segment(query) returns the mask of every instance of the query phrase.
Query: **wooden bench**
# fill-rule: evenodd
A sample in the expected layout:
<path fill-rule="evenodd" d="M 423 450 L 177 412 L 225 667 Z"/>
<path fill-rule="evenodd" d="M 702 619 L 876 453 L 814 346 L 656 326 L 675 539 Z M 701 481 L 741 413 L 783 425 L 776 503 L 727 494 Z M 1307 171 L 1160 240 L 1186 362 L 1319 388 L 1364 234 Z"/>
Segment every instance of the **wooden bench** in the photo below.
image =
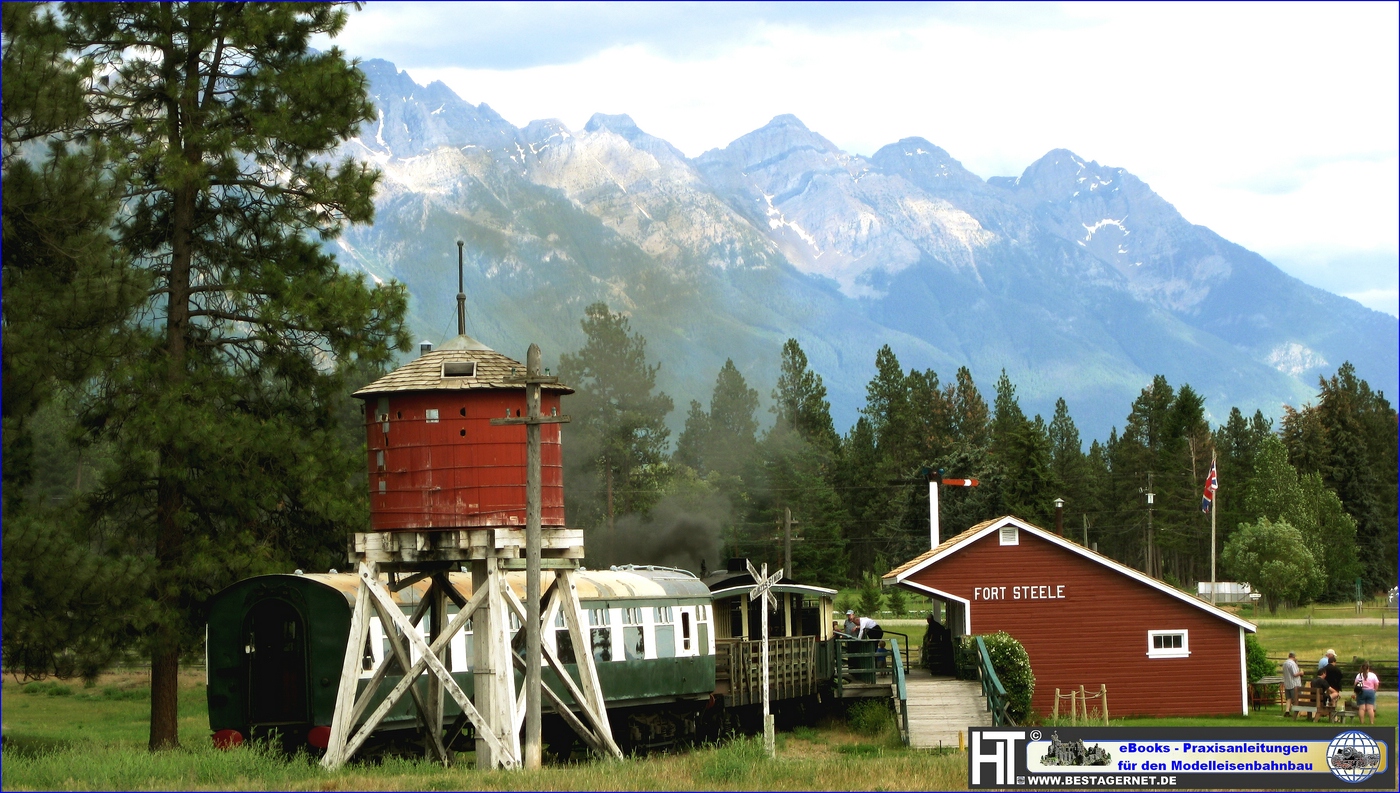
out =
<path fill-rule="evenodd" d="M 1317 721 L 1320 717 L 1326 719 L 1332 715 L 1332 707 L 1325 704 L 1326 693 L 1324 689 L 1317 689 L 1306 685 L 1298 688 L 1297 701 L 1292 707 L 1291 711 L 1296 722 L 1299 714 L 1309 714 L 1312 721 Z"/>

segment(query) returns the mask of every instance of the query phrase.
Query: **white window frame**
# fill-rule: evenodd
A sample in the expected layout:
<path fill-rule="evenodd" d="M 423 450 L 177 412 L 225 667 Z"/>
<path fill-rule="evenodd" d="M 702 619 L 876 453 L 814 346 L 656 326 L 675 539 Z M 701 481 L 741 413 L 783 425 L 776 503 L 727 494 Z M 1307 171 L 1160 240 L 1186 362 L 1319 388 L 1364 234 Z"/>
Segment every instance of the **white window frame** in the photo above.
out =
<path fill-rule="evenodd" d="M 1012 525 L 1001 526 L 998 532 L 999 542 L 1000 546 L 1006 546 L 1019 545 L 1019 527 Z M 1008 530 L 1010 530 L 1010 541 L 1008 541 Z"/>
<path fill-rule="evenodd" d="M 1147 657 L 1152 658 L 1185 658 L 1190 656 L 1189 639 L 1189 629 L 1172 629 L 1170 630 L 1149 630 L 1147 638 Z M 1181 648 L 1156 648 L 1154 639 L 1159 636 L 1176 636 L 1181 636 Z"/>

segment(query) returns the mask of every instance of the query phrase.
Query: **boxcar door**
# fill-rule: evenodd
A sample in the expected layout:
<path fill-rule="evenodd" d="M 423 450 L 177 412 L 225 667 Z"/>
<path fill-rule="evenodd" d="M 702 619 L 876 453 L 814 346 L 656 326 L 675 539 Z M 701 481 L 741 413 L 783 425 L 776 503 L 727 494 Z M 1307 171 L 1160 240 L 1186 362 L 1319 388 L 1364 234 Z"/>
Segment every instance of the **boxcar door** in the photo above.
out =
<path fill-rule="evenodd" d="M 306 723 L 310 721 L 307 682 L 308 661 L 306 648 L 305 625 L 295 608 L 283 600 L 266 599 L 251 607 L 245 623 L 245 661 L 248 685 L 248 720 L 250 725 L 264 726 L 293 723 Z"/>

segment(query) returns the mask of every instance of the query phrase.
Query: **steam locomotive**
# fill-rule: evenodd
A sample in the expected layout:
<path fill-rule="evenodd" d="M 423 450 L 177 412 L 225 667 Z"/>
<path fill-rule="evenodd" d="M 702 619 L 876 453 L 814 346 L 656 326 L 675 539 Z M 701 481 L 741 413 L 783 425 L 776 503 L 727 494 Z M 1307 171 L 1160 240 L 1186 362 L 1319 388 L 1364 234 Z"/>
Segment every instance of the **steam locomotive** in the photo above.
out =
<path fill-rule="evenodd" d="M 573 647 L 561 616 L 541 637 L 575 677 L 578 652 L 592 654 L 606 702 L 614 739 L 624 751 L 639 752 L 716 738 L 726 730 L 755 731 L 761 725 L 758 628 L 762 601 L 747 597 L 755 584 L 743 560 L 731 560 L 727 568 L 701 579 L 684 570 L 652 566 L 626 566 L 582 571 L 575 577 L 589 632 L 590 647 Z M 287 749 L 320 750 L 327 745 L 359 578 L 349 573 L 264 575 L 237 582 L 212 598 L 206 645 L 208 713 L 216 744 L 275 737 Z M 840 652 L 832 623 L 834 590 L 783 580 L 773 588 L 779 607 L 769 613 L 770 699 L 779 720 L 799 719 L 832 698 L 839 683 L 841 696 L 890 696 L 890 686 L 871 675 L 837 681 Z M 420 752 L 424 741 L 411 701 L 405 698 L 390 712 L 366 750 Z M 451 642 L 445 664 L 468 697 L 473 693 L 471 626 Z M 566 759 L 575 748 L 575 735 L 548 704 L 541 727 L 548 752 Z M 362 660 L 359 691 L 369 683 L 374 667 L 390 652 L 380 620 L 373 617 Z M 409 614 L 428 588 L 420 582 L 395 593 L 396 605 Z M 471 575 L 453 572 L 448 579 L 465 600 L 472 596 Z M 524 573 L 509 573 L 507 583 L 523 598 Z M 469 725 L 453 744 L 459 751 L 473 746 Z M 455 701 L 444 702 L 448 720 L 459 715 Z M 545 669 L 543 682 L 559 690 L 553 671 Z M 380 691 L 387 692 L 399 678 L 391 673 Z M 426 696 L 426 677 L 416 683 Z M 522 627 L 512 620 L 512 634 Z"/>

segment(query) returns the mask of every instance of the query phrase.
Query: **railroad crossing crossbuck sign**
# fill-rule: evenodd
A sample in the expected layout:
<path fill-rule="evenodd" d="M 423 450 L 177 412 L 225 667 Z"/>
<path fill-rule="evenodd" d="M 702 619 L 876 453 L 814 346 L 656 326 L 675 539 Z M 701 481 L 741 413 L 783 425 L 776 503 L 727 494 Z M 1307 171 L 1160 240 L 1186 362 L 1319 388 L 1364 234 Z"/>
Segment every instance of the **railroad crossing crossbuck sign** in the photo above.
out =
<path fill-rule="evenodd" d="M 770 577 L 767 573 L 767 564 L 763 563 L 761 572 L 753 567 L 751 562 L 746 562 L 747 570 L 757 584 L 749 594 L 749 601 L 763 598 L 767 607 L 760 609 L 762 639 L 761 668 L 763 699 L 764 742 L 766 755 L 771 758 L 775 757 L 774 726 L 769 704 L 770 669 L 769 662 L 769 638 L 768 615 L 770 609 L 777 610 L 777 600 L 770 589 L 781 580 L 784 570 L 780 569 Z"/>

